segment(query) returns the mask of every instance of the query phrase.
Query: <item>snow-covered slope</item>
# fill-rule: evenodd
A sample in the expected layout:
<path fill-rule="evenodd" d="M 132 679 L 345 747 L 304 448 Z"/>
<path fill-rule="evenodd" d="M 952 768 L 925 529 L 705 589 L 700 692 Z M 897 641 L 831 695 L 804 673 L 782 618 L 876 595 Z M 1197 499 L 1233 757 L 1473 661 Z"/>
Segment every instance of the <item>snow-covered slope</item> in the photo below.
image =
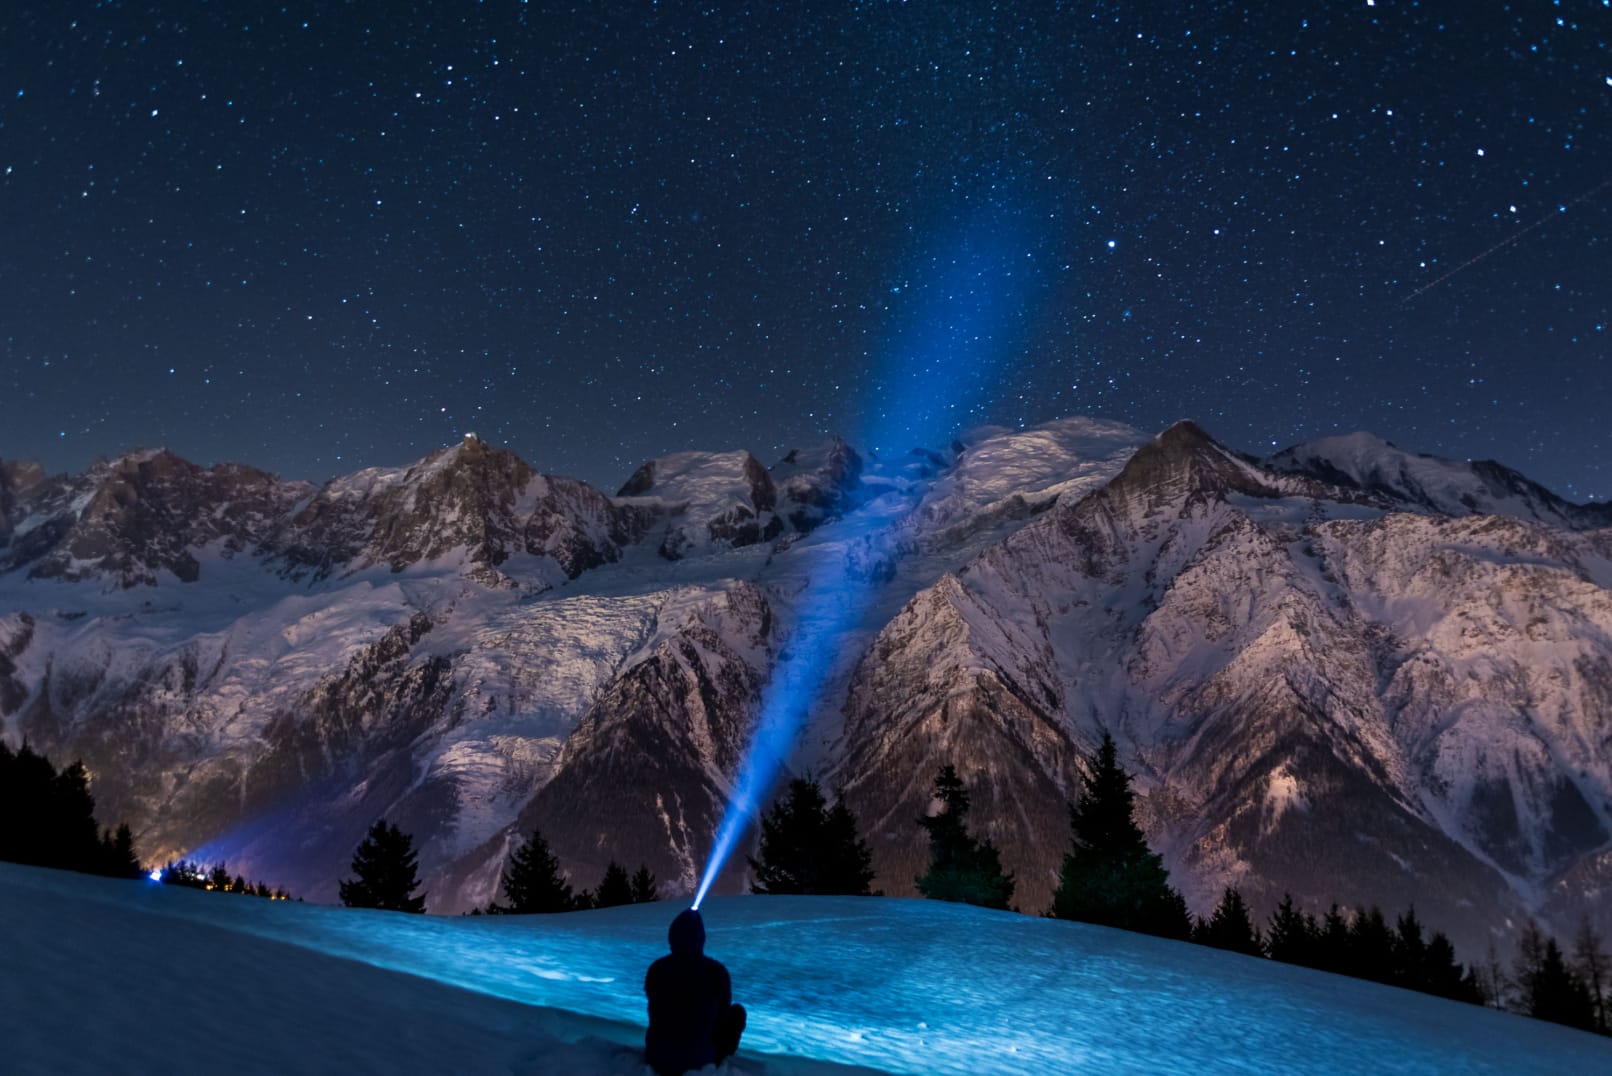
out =
<path fill-rule="evenodd" d="M 1042 910 L 1067 837 L 1065 805 L 1100 731 L 1113 731 L 1140 783 L 1145 824 L 1198 911 L 1234 880 L 1262 907 L 1289 889 L 1304 902 L 1410 904 L 1473 952 L 1535 910 L 1565 930 L 1587 909 L 1612 931 L 1612 908 L 1597 900 L 1612 849 L 1612 617 L 1612 531 L 1588 526 L 1595 513 L 1549 498 L 1465 503 L 1388 492 L 1334 445 L 1261 463 L 1182 423 L 1151 442 L 1114 423 L 1071 418 L 1029 430 L 975 429 L 945 449 L 880 460 L 837 441 L 789 454 L 768 472 L 747 453 L 687 453 L 648 464 L 616 499 L 472 440 L 400 469 L 363 471 L 314 489 L 241 468 L 198 469 L 159 452 L 60 480 L 0 463 L 0 736 L 89 764 L 105 819 L 131 821 L 143 856 L 218 859 L 313 899 L 329 899 L 363 830 L 383 814 L 416 835 L 434 911 L 455 913 L 490 900 L 507 850 L 534 825 L 544 830 L 579 889 L 594 886 L 608 860 L 648 864 L 668 885 L 691 886 L 758 711 L 783 662 L 822 661 L 791 765 L 844 786 L 877 848 L 881 888 L 907 893 L 924 855 L 917 818 L 938 765 L 953 761 L 975 786 L 976 813 L 1020 876 L 1019 907 Z M 834 644 L 825 655 L 802 643 L 825 630 Z M 1361 459 L 1383 453 L 1356 437 Z"/>
<path fill-rule="evenodd" d="M 1139 451 L 1114 481 L 1088 498 L 1059 506 L 911 601 L 868 649 L 845 700 L 848 749 L 833 775 L 873 833 L 882 885 L 906 893 L 924 858 L 907 827 L 928 806 L 928 780 L 947 761 L 975 788 L 978 819 L 1018 870 L 1020 908 L 1047 908 L 1068 836 L 1062 805 L 1077 790 L 1078 757 L 1112 731 L 1139 780 L 1149 830 L 1196 908 L 1207 908 L 1224 884 L 1236 883 L 1266 908 L 1288 890 L 1305 905 L 1414 905 L 1473 952 L 1537 905 L 1558 874 L 1606 847 L 1612 830 L 1612 759 L 1604 722 L 1612 707 L 1612 575 L 1607 532 L 1576 532 L 1509 517 L 1392 513 L 1310 476 L 1269 471 L 1182 423 Z"/>
<path fill-rule="evenodd" d="M 643 970 L 665 947 L 665 928 L 680 906 L 671 902 L 552 917 L 437 918 L 287 904 L 0 865 L 0 1001 L 8 1071 L 30 1073 L 170 1072 L 176 1059 L 227 1058 L 232 1073 L 487 1072 L 642 1075 Z M 1357 1072 L 1591 1073 L 1612 1065 L 1612 1042 L 1586 1033 L 1393 988 L 1119 931 L 930 902 L 871 898 L 718 898 L 707 904 L 708 952 L 727 963 L 750 1020 L 739 1055 L 724 1067 L 733 1076 L 875 1072 L 930 1074 Z"/>
<path fill-rule="evenodd" d="M 733 548 L 770 540 L 782 533 L 784 521 L 774 513 L 778 494 L 769 472 L 747 451 L 725 453 L 681 452 L 644 463 L 618 492 L 618 497 L 670 517 L 657 549 L 667 560 L 674 560 L 714 548 Z"/>
<path fill-rule="evenodd" d="M 1373 494 L 1388 506 L 1443 515 L 1503 515 L 1571 528 L 1612 527 L 1612 505 L 1572 505 L 1519 473 L 1493 460 L 1466 462 L 1408 452 L 1364 432 L 1319 439 L 1289 448 L 1266 459 L 1263 465 L 1271 470 L 1308 476 Z"/>

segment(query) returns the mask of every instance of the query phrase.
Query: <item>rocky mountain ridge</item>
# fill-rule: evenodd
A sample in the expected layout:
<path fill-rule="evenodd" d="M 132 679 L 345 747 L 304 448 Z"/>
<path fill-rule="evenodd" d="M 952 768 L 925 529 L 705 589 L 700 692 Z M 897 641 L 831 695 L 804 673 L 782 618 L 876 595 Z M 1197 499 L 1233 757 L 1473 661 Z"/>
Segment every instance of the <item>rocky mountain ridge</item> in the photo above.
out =
<path fill-rule="evenodd" d="M 165 453 L 143 453 L 64 479 L 0 461 L 0 733 L 89 763 L 103 807 L 133 823 L 144 855 L 223 859 L 325 900 L 367 824 L 382 813 L 417 834 L 436 912 L 486 903 L 513 839 L 536 824 L 587 887 L 609 859 L 648 863 L 673 887 L 691 887 L 768 688 L 798 653 L 824 593 L 850 600 L 793 760 L 840 785 L 872 835 L 883 889 L 907 893 L 924 855 L 916 825 L 938 765 L 956 763 L 1020 883 L 1020 907 L 1043 908 L 1067 837 L 1066 803 L 1102 730 L 1114 732 L 1139 783 L 1148 831 L 1197 908 L 1235 881 L 1262 906 L 1288 890 L 1305 901 L 1408 903 L 1470 946 L 1528 915 L 1608 914 L 1593 897 L 1612 857 L 1612 540 L 1598 506 L 1572 506 L 1504 468 L 1413 457 L 1362 435 L 1313 443 L 1261 460 L 1227 449 L 1187 422 L 1150 441 L 1117 424 L 1071 419 L 1028 430 L 978 429 L 944 452 L 878 461 L 837 440 L 790 454 L 769 470 L 747 453 L 684 453 L 645 465 L 615 496 L 535 471 L 510 453 L 470 440 L 405 468 L 368 470 L 314 487 L 239 467 L 200 468 Z"/>

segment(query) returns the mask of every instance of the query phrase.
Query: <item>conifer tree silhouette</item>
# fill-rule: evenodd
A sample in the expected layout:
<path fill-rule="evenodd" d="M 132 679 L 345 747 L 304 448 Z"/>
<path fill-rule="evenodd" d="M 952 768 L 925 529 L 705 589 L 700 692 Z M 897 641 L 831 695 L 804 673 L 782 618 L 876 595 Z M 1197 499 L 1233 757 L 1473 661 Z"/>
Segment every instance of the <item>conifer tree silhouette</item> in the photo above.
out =
<path fill-rule="evenodd" d="M 1283 899 L 1271 916 L 1266 933 L 1268 955 L 1275 961 L 1313 967 L 1316 959 L 1316 938 L 1319 928 L 1312 914 L 1298 912 L 1290 894 L 1285 893 Z"/>
<path fill-rule="evenodd" d="M 943 806 L 939 813 L 919 819 L 918 824 L 927 831 L 930 848 L 930 868 L 914 881 L 919 892 L 929 899 L 958 902 L 1008 910 L 1015 885 L 1013 876 L 1002 871 L 998 849 L 988 840 L 978 841 L 967 832 L 966 819 L 970 805 L 968 793 L 953 765 L 947 763 L 936 776 L 934 794 Z"/>
<path fill-rule="evenodd" d="M 1609 960 L 1600 937 L 1586 915 L 1582 920 L 1574 942 L 1573 957 L 1573 971 L 1583 981 L 1590 996 L 1594 1017 L 1595 1029 L 1604 1034 L 1612 1033 L 1612 1026 L 1608 1019 L 1606 992 L 1609 984 Z"/>
<path fill-rule="evenodd" d="M 363 842 L 356 849 L 351 866 L 355 878 L 341 881 L 339 885 L 340 900 L 348 907 L 369 908 L 421 914 L 425 909 L 425 894 L 412 895 L 419 884 L 417 873 L 417 856 L 412 847 L 412 837 L 383 819 L 374 823 Z"/>
<path fill-rule="evenodd" d="M 540 832 L 534 830 L 525 842 L 512 853 L 501 877 L 501 886 L 508 902 L 505 906 L 494 905 L 490 910 L 514 914 L 555 913 L 576 910 L 577 898 L 561 872 L 559 863 Z"/>
<path fill-rule="evenodd" d="M 1179 939 L 1190 937 L 1191 921 L 1182 896 L 1170 887 L 1161 856 L 1152 852 L 1134 818 L 1134 799 L 1128 774 L 1118 765 L 1116 744 L 1106 731 L 1080 796 L 1070 811 L 1073 849 L 1064 858 L 1051 914 L 1059 918 L 1077 920 Z"/>
<path fill-rule="evenodd" d="M 654 875 L 645 864 L 641 864 L 639 869 L 632 877 L 632 897 L 633 903 L 651 903 L 659 900 L 658 886 Z"/>
<path fill-rule="evenodd" d="M 755 875 L 750 891 L 763 894 L 869 895 L 872 878 L 871 852 L 857 834 L 855 819 L 842 800 L 829 810 L 818 782 L 810 776 L 791 780 L 786 796 L 772 805 L 762 818 L 758 857 L 746 857 Z"/>
<path fill-rule="evenodd" d="M 606 908 L 633 903 L 633 894 L 631 881 L 624 867 L 612 859 L 607 866 L 605 873 L 594 894 L 593 905 L 598 908 Z"/>
<path fill-rule="evenodd" d="M 1254 956 L 1264 956 L 1264 946 L 1257 930 L 1252 924 L 1247 907 L 1238 889 L 1227 886 L 1221 900 L 1208 919 L 1199 921 L 1193 931 L 1192 940 L 1202 945 Z"/>
<path fill-rule="evenodd" d="M 1521 1010 L 1533 1017 L 1587 1030 L 1595 1029 L 1595 1007 L 1585 983 L 1568 968 L 1562 953 L 1554 938 L 1543 938 L 1535 924 L 1530 923 L 1519 946 L 1519 961 L 1516 978 L 1521 993 L 1520 1004 Z"/>

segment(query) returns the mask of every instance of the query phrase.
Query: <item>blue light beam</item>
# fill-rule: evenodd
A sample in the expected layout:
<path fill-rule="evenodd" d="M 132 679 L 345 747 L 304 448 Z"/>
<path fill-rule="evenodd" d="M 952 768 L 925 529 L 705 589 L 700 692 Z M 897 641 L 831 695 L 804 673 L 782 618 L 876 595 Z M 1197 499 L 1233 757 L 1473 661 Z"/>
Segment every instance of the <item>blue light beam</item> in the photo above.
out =
<path fill-rule="evenodd" d="M 941 256 L 932 255 L 919 264 L 923 283 L 892 291 L 910 297 L 898 312 L 888 396 L 870 424 L 864 444 L 918 446 L 945 442 L 1002 376 L 1004 361 L 1021 350 L 1027 322 L 1025 285 L 1037 276 L 1029 235 L 1011 217 L 999 212 L 977 221 Z M 799 621 L 764 695 L 753 738 L 739 770 L 692 905 L 697 910 L 764 804 L 811 709 L 829 679 L 845 635 L 857 626 L 872 598 L 877 576 L 856 570 L 843 553 L 862 544 L 871 549 L 900 518 L 866 510 L 850 514 L 837 528 L 847 541 L 798 551 L 817 557 L 798 603 Z"/>

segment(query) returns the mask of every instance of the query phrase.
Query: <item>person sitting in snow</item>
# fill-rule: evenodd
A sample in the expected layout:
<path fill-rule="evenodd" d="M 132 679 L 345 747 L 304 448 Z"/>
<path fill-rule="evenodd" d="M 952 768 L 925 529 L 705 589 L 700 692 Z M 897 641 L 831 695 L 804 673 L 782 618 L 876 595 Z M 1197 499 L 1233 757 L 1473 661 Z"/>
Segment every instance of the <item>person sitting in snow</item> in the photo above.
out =
<path fill-rule="evenodd" d="M 705 929 L 700 914 L 692 908 L 679 913 L 669 928 L 670 954 L 656 959 L 647 972 L 644 987 L 648 1002 L 649 1022 L 645 1040 L 646 1062 L 661 1076 L 675 1076 L 713 1064 L 719 1064 L 736 1051 L 747 1020 L 743 1005 L 732 1004 L 730 975 L 722 963 L 704 955 Z"/>

